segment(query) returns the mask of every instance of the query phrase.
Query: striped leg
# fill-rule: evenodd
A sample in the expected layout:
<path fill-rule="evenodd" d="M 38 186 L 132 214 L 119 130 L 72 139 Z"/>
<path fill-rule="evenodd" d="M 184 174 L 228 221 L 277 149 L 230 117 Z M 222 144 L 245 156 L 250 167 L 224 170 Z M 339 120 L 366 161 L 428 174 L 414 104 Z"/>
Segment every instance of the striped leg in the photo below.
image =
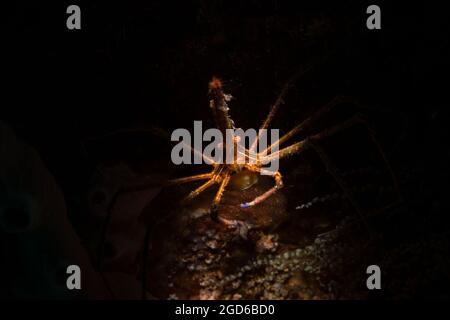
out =
<path fill-rule="evenodd" d="M 267 129 L 272 121 L 277 112 L 280 107 L 284 102 L 286 96 L 289 90 L 293 85 L 294 82 L 300 77 L 312 69 L 312 65 L 307 65 L 306 67 L 302 68 L 291 77 L 286 83 L 277 98 L 265 120 L 261 125 L 260 130 L 256 139 L 253 143 L 249 149 L 249 153 L 251 154 L 255 153 L 260 138 L 262 133 L 261 130 Z"/>
<path fill-rule="evenodd" d="M 216 180 L 212 178 L 200 186 L 196 189 L 190 192 L 188 196 L 185 197 L 182 201 L 184 204 L 192 200 L 198 196 L 206 190 L 212 186 L 216 183 Z"/>
<path fill-rule="evenodd" d="M 218 209 L 219 206 L 225 190 L 230 180 L 231 176 L 230 174 L 225 174 L 220 185 L 212 204 L 211 211 L 211 216 L 213 219 L 217 219 Z"/>
<path fill-rule="evenodd" d="M 260 173 L 261 174 L 265 175 L 269 175 L 274 178 L 275 182 L 275 185 L 270 189 L 261 195 L 255 198 L 251 201 L 249 202 L 243 203 L 239 206 L 242 208 L 248 208 L 258 204 L 264 201 L 276 192 L 283 187 L 283 183 L 281 174 L 279 171 L 273 172 L 255 166 L 247 165 L 246 168 L 251 171 Z"/>
<path fill-rule="evenodd" d="M 311 124 L 328 112 L 333 108 L 338 105 L 345 102 L 354 101 L 350 98 L 346 97 L 338 96 L 328 103 L 328 104 L 321 108 L 314 114 L 303 121 L 298 125 L 292 129 L 278 140 L 261 152 L 259 154 L 260 157 L 263 157 L 270 153 L 273 148 L 282 144 L 287 141 L 294 136 L 302 132 L 303 130 L 311 127 Z"/>
<path fill-rule="evenodd" d="M 170 185 L 177 185 L 186 183 L 191 182 L 203 180 L 210 179 L 213 177 L 213 173 L 207 173 L 203 174 L 200 174 L 186 177 L 173 179 L 172 180 L 168 180 L 165 184 L 169 186 Z"/>

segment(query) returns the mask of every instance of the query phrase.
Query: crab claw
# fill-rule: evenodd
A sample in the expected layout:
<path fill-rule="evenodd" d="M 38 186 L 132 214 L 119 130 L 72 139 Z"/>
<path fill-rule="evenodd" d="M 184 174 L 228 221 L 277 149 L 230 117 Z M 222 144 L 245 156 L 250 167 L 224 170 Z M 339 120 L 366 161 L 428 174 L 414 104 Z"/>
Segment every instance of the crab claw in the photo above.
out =
<path fill-rule="evenodd" d="M 249 203 L 248 202 L 240 204 L 240 207 L 244 209 L 249 208 L 252 206 L 252 203 Z"/>

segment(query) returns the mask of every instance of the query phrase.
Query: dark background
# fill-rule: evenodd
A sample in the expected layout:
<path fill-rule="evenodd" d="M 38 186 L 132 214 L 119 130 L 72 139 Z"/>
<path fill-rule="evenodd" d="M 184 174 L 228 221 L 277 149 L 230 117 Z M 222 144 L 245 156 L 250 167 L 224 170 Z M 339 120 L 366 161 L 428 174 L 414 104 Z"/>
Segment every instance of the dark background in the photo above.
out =
<path fill-rule="evenodd" d="M 106 159 L 123 159 L 130 161 L 164 158 L 169 150 L 165 143 L 150 135 L 140 138 L 131 148 L 129 139 L 88 142 L 92 138 L 120 129 L 157 126 L 170 130 L 181 127 L 190 128 L 193 120 L 202 120 L 212 126 L 208 108 L 207 83 L 213 75 L 221 77 L 225 84 L 225 91 L 236 97 L 231 106 L 231 116 L 243 128 L 258 126 L 285 81 L 301 66 L 319 57 L 327 58 L 293 90 L 291 103 L 282 108 L 276 126 L 286 129 L 297 123 L 313 110 L 339 94 L 351 95 L 376 108 L 390 111 L 379 123 L 381 141 L 386 145 L 393 165 L 397 172 L 406 167 L 413 172 L 414 182 L 407 182 L 406 192 L 412 219 L 433 214 L 436 228 L 445 229 L 448 221 L 449 131 L 448 89 L 450 25 L 446 10 L 442 5 L 421 1 L 407 3 L 378 3 L 382 13 L 382 30 L 366 29 L 366 8 L 370 3 L 259 1 L 199 1 L 166 1 L 124 2 L 78 1 L 82 14 L 82 30 L 67 30 L 65 9 L 72 3 L 18 2 L 2 9 L 4 65 L 0 119 L 13 127 L 19 136 L 36 148 L 68 198 L 84 189 L 95 165 Z"/>
<path fill-rule="evenodd" d="M 79 176 L 78 169 L 82 171 L 76 144 L 86 137 L 142 123 L 171 128 L 185 127 L 194 119 L 209 120 L 207 83 L 213 74 L 225 79 L 227 90 L 237 98 L 231 114 L 242 127 L 257 126 L 283 83 L 298 67 L 316 56 L 331 55 L 330 64 L 322 67 L 315 79 L 305 79 L 309 95 L 353 94 L 410 115 L 417 134 L 417 149 L 421 150 L 434 140 L 445 139 L 440 133 L 422 142 L 431 116 L 437 112 L 442 122 L 447 111 L 445 98 L 448 69 L 448 19 L 443 6 L 422 1 L 407 5 L 386 3 L 382 5 L 382 30 L 370 31 L 365 27 L 367 3 L 356 2 L 344 4 L 320 2 L 259 1 L 152 1 L 127 3 L 92 1 L 79 3 L 82 11 L 82 30 L 66 29 L 66 9 L 69 3 L 51 4 L 42 1 L 38 3 L 20 2 L 5 9 L 2 19 L 6 24 L 4 31 L 4 101 L 1 118 L 9 123 L 32 144 L 38 148 L 62 183 Z M 320 17 L 327 21 L 328 25 L 320 26 Z M 299 106 L 289 106 L 289 110 L 295 110 Z"/>

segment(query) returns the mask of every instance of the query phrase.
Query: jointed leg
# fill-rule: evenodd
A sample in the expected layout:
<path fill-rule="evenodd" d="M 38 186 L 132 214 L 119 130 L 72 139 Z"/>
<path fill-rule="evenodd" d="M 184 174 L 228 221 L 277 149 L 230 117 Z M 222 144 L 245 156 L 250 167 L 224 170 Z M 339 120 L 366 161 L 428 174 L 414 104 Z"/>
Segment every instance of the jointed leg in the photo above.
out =
<path fill-rule="evenodd" d="M 283 183 L 281 173 L 277 171 L 273 172 L 254 166 L 249 165 L 245 167 L 249 170 L 260 173 L 260 174 L 269 175 L 273 177 L 275 181 L 275 186 L 270 189 L 261 195 L 252 200 L 251 202 L 243 203 L 239 206 L 242 208 L 248 208 L 253 206 L 264 201 L 276 192 L 283 187 Z"/>
<path fill-rule="evenodd" d="M 366 226 L 370 233 L 370 229 L 366 219 L 361 210 L 357 202 L 351 189 L 347 185 L 342 177 L 338 173 L 338 171 L 336 167 L 323 149 L 319 144 L 315 141 L 311 143 L 312 146 L 324 163 L 328 172 L 332 175 L 335 180 L 343 191 L 345 195 L 360 217 Z"/>
<path fill-rule="evenodd" d="M 255 153 L 256 149 L 262 133 L 262 130 L 267 129 L 273 119 L 281 104 L 284 103 L 284 94 L 286 87 L 285 87 L 275 103 L 272 107 L 269 113 L 259 130 L 257 137 L 249 149 L 250 153 Z"/>
<path fill-rule="evenodd" d="M 312 126 L 311 124 L 328 112 L 335 106 L 348 101 L 354 101 L 350 98 L 339 96 L 331 100 L 328 104 L 321 108 L 314 114 L 303 121 L 298 125 L 292 129 L 278 140 L 258 154 L 262 157 L 268 154 L 275 147 L 280 145 L 288 140 L 305 129 Z"/>
<path fill-rule="evenodd" d="M 310 146 L 309 144 L 309 140 L 308 138 L 306 139 L 301 141 L 293 144 L 290 146 L 282 149 L 276 152 L 260 159 L 262 164 L 268 163 L 276 159 L 279 160 L 286 157 L 296 154 L 297 154 L 305 150 Z"/>
<path fill-rule="evenodd" d="M 400 198 L 401 198 L 397 179 L 381 146 L 376 138 L 372 129 L 365 119 L 358 115 L 356 115 L 346 121 L 307 138 L 288 147 L 282 149 L 274 153 L 262 158 L 262 163 L 266 163 L 278 158 L 278 160 L 291 155 L 297 154 L 310 147 L 315 142 L 324 139 L 353 126 L 359 124 L 363 124 L 369 132 L 370 137 L 382 159 L 390 175 L 395 188 Z"/>
<path fill-rule="evenodd" d="M 268 128 L 278 110 L 283 103 L 284 105 L 284 100 L 289 90 L 292 86 L 295 81 L 302 75 L 311 69 L 311 64 L 293 75 L 286 83 L 283 88 L 272 107 L 264 122 L 261 124 L 260 131 Z M 251 154 L 255 153 L 260 137 L 262 132 L 259 131 L 256 139 L 253 143 L 249 149 L 249 153 Z"/>
<path fill-rule="evenodd" d="M 214 178 L 212 178 L 200 186 L 196 189 L 190 192 L 189 195 L 184 198 L 182 202 L 185 203 L 189 202 L 190 201 L 212 186 L 217 182 Z"/>
<path fill-rule="evenodd" d="M 386 155 L 383 150 L 383 149 L 378 141 L 375 136 L 375 134 L 370 126 L 366 123 L 366 126 L 369 132 L 372 142 L 374 143 L 378 150 L 382 158 L 384 163 L 386 166 L 388 170 L 394 185 L 394 187 L 398 195 L 398 201 L 401 202 L 402 198 L 400 190 L 396 176 L 388 160 Z"/>
<path fill-rule="evenodd" d="M 220 166 L 216 168 L 211 172 L 211 176 L 210 180 L 209 180 L 200 186 L 196 189 L 190 192 L 190 194 L 183 199 L 181 203 L 185 203 L 190 201 L 212 186 L 216 183 L 220 183 L 222 180 L 222 175 L 221 175 L 224 168 L 224 166 Z"/>
<path fill-rule="evenodd" d="M 183 141 L 182 142 L 183 145 L 188 147 L 189 149 L 203 160 L 204 160 L 209 164 L 213 165 L 215 167 L 218 165 L 214 160 L 210 158 L 205 155 L 201 151 L 196 149 L 193 146 Z M 164 138 L 168 140 L 172 140 L 168 132 L 158 127 L 153 127 L 151 130 L 154 134 Z M 191 180 L 194 181 L 196 180 Z"/>
<path fill-rule="evenodd" d="M 212 205 L 212 210 L 215 211 L 219 205 L 223 196 L 223 194 L 230 180 L 231 176 L 230 174 L 226 174 L 222 180 L 222 181 L 217 192 Z"/>
<path fill-rule="evenodd" d="M 200 174 L 186 177 L 173 179 L 166 182 L 166 185 L 177 185 L 195 181 L 210 179 L 213 177 L 213 173 L 209 172 L 211 173 Z"/>
<path fill-rule="evenodd" d="M 299 142 L 295 143 L 288 147 L 284 148 L 261 159 L 261 163 L 267 163 L 276 159 L 280 160 L 285 157 L 300 153 L 310 147 L 311 147 L 311 142 L 322 140 L 350 127 L 363 122 L 363 120 L 359 116 L 355 116 L 342 123 L 327 129 L 321 132 L 311 136 Z"/>

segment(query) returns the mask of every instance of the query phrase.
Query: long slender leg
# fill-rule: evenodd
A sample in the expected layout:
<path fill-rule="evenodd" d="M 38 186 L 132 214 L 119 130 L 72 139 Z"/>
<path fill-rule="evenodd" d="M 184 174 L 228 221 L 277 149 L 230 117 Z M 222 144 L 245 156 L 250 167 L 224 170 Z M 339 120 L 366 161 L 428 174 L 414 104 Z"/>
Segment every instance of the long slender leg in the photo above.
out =
<path fill-rule="evenodd" d="M 382 147 L 376 138 L 373 130 L 367 122 L 363 119 L 361 120 L 365 123 L 370 135 L 371 139 L 377 148 L 388 170 L 394 185 L 394 187 L 398 195 L 398 202 L 402 202 L 402 197 L 397 179 L 384 151 Z"/>
<path fill-rule="evenodd" d="M 318 144 L 317 142 L 336 133 L 359 123 L 366 123 L 358 116 L 354 116 L 343 123 L 330 128 L 299 142 L 292 145 L 266 157 L 265 156 L 265 161 L 270 161 L 276 158 L 280 159 L 283 157 L 298 153 L 309 147 L 313 147 L 319 155 L 324 163 L 328 171 L 335 179 L 340 186 L 367 227 L 370 231 L 368 224 L 351 191 L 347 186 L 345 182 L 339 174 L 337 169 L 322 148 Z M 279 189 L 282 185 L 281 176 L 278 171 L 272 174 L 276 181 L 276 185 L 265 193 L 248 203 L 241 204 L 241 207 L 246 208 L 250 207 L 265 200 Z M 263 174 L 263 169 L 250 166 L 246 166 L 250 170 L 256 170 Z"/>
<path fill-rule="evenodd" d="M 275 182 L 275 186 L 271 188 L 267 191 L 261 195 L 253 199 L 252 201 L 240 204 L 241 209 L 242 208 L 248 208 L 258 204 L 264 201 L 276 192 L 283 187 L 283 183 L 281 173 L 277 171 L 273 172 L 254 166 L 249 165 L 245 167 L 251 171 L 257 172 L 265 175 L 269 175 L 274 178 Z"/>
<path fill-rule="evenodd" d="M 201 151 L 196 149 L 192 146 L 183 141 L 182 144 L 190 148 L 190 150 L 199 156 L 209 164 L 213 165 L 214 167 L 218 165 L 214 160 L 208 157 L 201 152 Z M 157 127 L 152 127 L 151 130 L 155 135 L 166 138 L 168 141 L 171 138 L 168 132 L 161 128 Z"/>
<path fill-rule="evenodd" d="M 400 200 L 401 202 L 401 195 L 397 179 L 391 166 L 390 165 L 388 160 L 372 129 L 365 119 L 358 115 L 356 115 L 348 120 L 338 125 L 332 127 L 292 145 L 260 159 L 262 164 L 275 160 L 273 159 L 279 159 L 299 153 L 311 147 L 314 142 L 324 139 L 350 127 L 359 124 L 363 124 L 369 132 L 370 137 L 377 149 L 388 171 Z"/>
<path fill-rule="evenodd" d="M 369 224 L 368 223 L 360 208 L 350 187 L 348 187 L 344 180 L 338 172 L 338 170 L 329 157 L 322 147 L 317 143 L 317 139 L 311 143 L 312 146 L 324 163 L 326 167 L 328 172 L 330 173 L 341 188 L 348 199 L 366 226 L 369 232 L 370 232 Z"/>
<path fill-rule="evenodd" d="M 209 179 L 209 180 L 200 186 L 196 189 L 190 192 L 190 194 L 183 199 L 181 203 L 185 203 L 191 200 L 210 187 L 215 183 L 221 182 L 221 173 L 225 166 L 219 166 L 214 168 L 212 172 L 178 179 L 173 179 L 174 183 L 178 182 L 175 180 L 181 180 L 180 184 L 181 183 Z"/>
<path fill-rule="evenodd" d="M 260 130 L 257 137 L 249 149 L 249 153 L 251 154 L 255 153 L 260 137 L 262 133 L 261 130 L 267 129 L 272 121 L 278 110 L 282 104 L 284 104 L 285 97 L 295 81 L 301 76 L 307 72 L 312 69 L 312 65 L 308 65 L 297 72 L 286 82 L 277 98 L 275 102 L 272 106 L 270 111 L 260 128 Z"/>
<path fill-rule="evenodd" d="M 213 177 L 213 173 L 211 172 L 209 173 L 201 174 L 185 177 L 168 180 L 165 184 L 166 185 L 177 185 L 195 181 L 210 179 Z"/>
<path fill-rule="evenodd" d="M 276 159 L 281 159 L 292 155 L 297 154 L 309 148 L 310 147 L 308 138 L 306 138 L 306 139 L 299 142 L 295 143 L 288 147 L 282 149 L 276 152 L 265 157 L 261 158 L 261 163 L 264 164 L 272 161 Z"/>
<path fill-rule="evenodd" d="M 262 158 L 262 164 L 272 161 L 277 158 L 280 159 L 287 156 L 299 153 L 304 150 L 312 146 L 312 142 L 320 140 L 333 135 L 338 132 L 361 122 L 360 117 L 354 116 L 343 123 L 330 128 L 310 137 L 278 151 Z M 275 179 L 276 185 L 250 202 L 241 204 L 241 208 L 248 208 L 264 201 L 277 191 L 283 187 L 283 184 L 281 175 L 278 171 L 273 173 L 256 166 L 248 165 L 245 167 L 249 170 L 272 176 Z"/>
<path fill-rule="evenodd" d="M 237 151 L 236 162 L 239 164 L 246 164 L 244 163 L 254 164 L 258 163 L 259 159 L 258 159 L 256 154 L 250 152 L 249 150 L 238 144 L 237 145 Z"/>
<path fill-rule="evenodd" d="M 339 96 L 331 100 L 328 104 L 321 108 L 314 114 L 303 121 L 298 125 L 292 129 L 278 140 L 261 152 L 259 154 L 260 157 L 267 155 L 273 148 L 285 142 L 303 130 L 307 128 L 311 127 L 311 124 L 328 112 L 335 106 L 348 101 L 352 101 L 354 100 L 348 97 Z"/>
<path fill-rule="evenodd" d="M 216 179 L 212 178 L 200 186 L 196 189 L 190 192 L 188 196 L 187 196 L 181 201 L 184 203 L 186 203 L 190 201 L 212 186 L 217 183 Z"/>
<path fill-rule="evenodd" d="M 276 159 L 281 159 L 285 157 L 300 153 L 310 147 L 311 147 L 311 142 L 321 140 L 333 135 L 340 131 L 344 130 L 350 127 L 363 122 L 363 120 L 359 116 L 355 116 L 340 124 L 327 129 L 321 132 L 311 136 L 288 147 L 284 148 L 261 159 L 261 163 L 266 163 L 272 161 Z"/>
<path fill-rule="evenodd" d="M 216 162 L 211 158 L 207 156 L 202 152 L 196 149 L 190 145 L 185 142 L 181 142 L 184 143 L 182 144 L 188 147 L 196 154 L 204 160 L 206 161 L 206 163 L 215 167 L 219 166 L 218 165 L 218 163 Z"/>
<path fill-rule="evenodd" d="M 231 176 L 228 172 L 227 174 L 225 174 L 217 192 L 212 204 L 212 211 L 215 212 L 216 212 L 219 205 L 223 196 L 223 194 L 230 180 Z"/>
<path fill-rule="evenodd" d="M 262 130 L 267 129 L 274 117 L 280 106 L 280 105 L 284 103 L 284 97 L 286 93 L 287 86 L 285 86 L 279 96 L 274 105 L 272 106 L 270 111 L 265 120 L 262 124 L 259 130 L 257 138 L 255 140 L 251 146 L 249 150 L 251 152 L 255 152 L 258 143 L 262 133 Z"/>

